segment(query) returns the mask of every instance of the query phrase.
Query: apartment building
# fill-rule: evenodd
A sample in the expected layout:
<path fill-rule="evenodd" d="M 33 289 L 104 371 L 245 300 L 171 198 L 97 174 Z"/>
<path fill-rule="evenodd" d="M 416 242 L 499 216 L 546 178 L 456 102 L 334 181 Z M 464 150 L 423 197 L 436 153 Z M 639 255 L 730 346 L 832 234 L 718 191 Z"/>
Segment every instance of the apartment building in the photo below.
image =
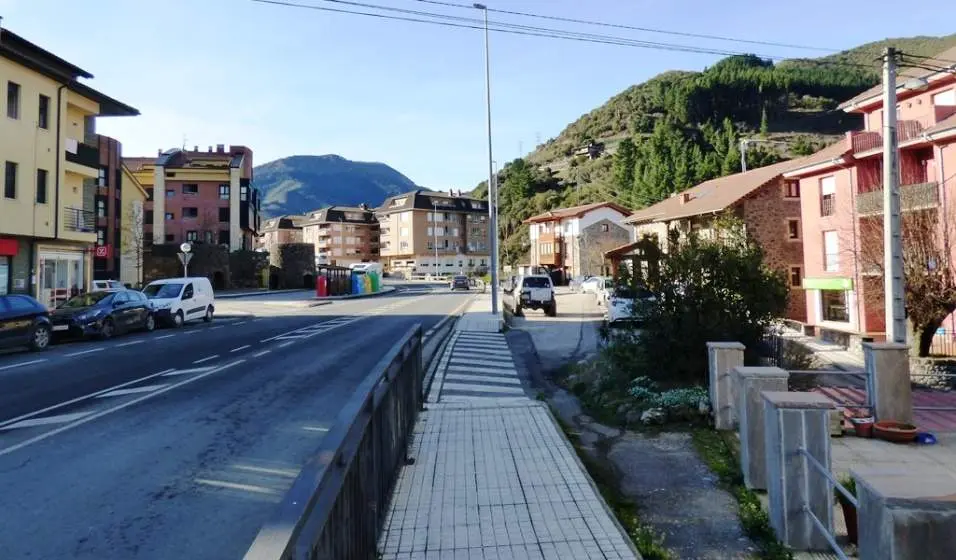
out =
<path fill-rule="evenodd" d="M 139 114 L 136 109 L 95 90 L 79 80 L 93 78 L 92 74 L 8 30 L 0 29 L 0 136 L 0 165 L 4 165 L 0 199 L 0 294 L 14 292 L 31 294 L 50 307 L 62 302 L 72 294 L 89 289 L 94 272 L 94 246 L 97 241 L 95 210 L 98 182 L 103 172 L 96 132 L 96 118 L 107 116 L 133 116 Z"/>
<path fill-rule="evenodd" d="M 231 251 L 253 249 L 261 224 L 259 195 L 253 184 L 253 150 L 243 146 L 226 146 L 221 144 L 202 152 L 197 145 L 192 151 L 178 149 L 160 151 L 155 158 L 127 158 L 123 160 L 148 192 L 145 223 L 148 241 L 152 244 L 177 244 L 188 241 L 224 245 Z"/>
<path fill-rule="evenodd" d="M 577 276 L 586 275 L 601 275 L 606 272 L 604 253 L 629 241 L 632 237 L 629 229 L 620 223 L 630 214 L 630 210 L 610 201 L 590 204 L 554 210 L 528 218 L 523 222 L 529 225 L 530 251 L 530 264 L 534 267 L 545 267 L 550 271 L 555 282 L 564 283 Z"/>
<path fill-rule="evenodd" d="M 303 242 L 303 222 L 306 216 L 296 215 L 288 215 L 268 219 L 263 222 L 257 241 L 257 248 L 273 254 L 280 245 L 290 243 L 299 243 Z"/>
<path fill-rule="evenodd" d="M 486 201 L 449 193 L 418 190 L 388 198 L 375 212 L 380 224 L 381 248 L 381 261 L 386 271 L 399 274 L 486 274 L 489 264 L 489 248 L 488 205 Z"/>
<path fill-rule="evenodd" d="M 766 264 L 784 273 L 788 279 L 790 287 L 790 301 L 786 317 L 803 322 L 806 318 L 806 304 L 803 286 L 804 267 L 801 192 L 797 182 L 783 178 L 786 172 L 802 165 L 803 160 L 791 160 L 707 181 L 672 196 L 658 203 L 635 212 L 624 221 L 634 228 L 634 240 L 640 240 L 646 236 L 655 237 L 665 252 L 672 232 L 676 231 L 682 236 L 694 231 L 704 239 L 713 236 L 715 220 L 724 216 L 734 216 L 742 222 L 747 235 L 759 244 L 763 251 Z"/>
<path fill-rule="evenodd" d="M 302 241 L 315 245 L 316 265 L 324 264 L 342 266 L 365 262 L 378 262 L 381 255 L 380 225 L 374 211 L 366 205 L 358 207 L 345 207 L 335 206 L 324 208 L 308 214 L 302 223 Z"/>
<path fill-rule="evenodd" d="M 880 87 L 875 87 L 842 104 L 840 110 L 864 115 L 864 130 L 847 133 L 842 140 L 805 159 L 802 165 L 785 173 L 784 177 L 798 185 L 801 196 L 804 249 L 804 287 L 807 292 L 807 321 L 817 334 L 855 346 L 865 337 L 881 338 L 885 333 L 885 310 L 881 267 L 882 253 L 882 177 L 883 107 Z M 952 206 L 956 190 L 956 78 L 953 72 L 903 68 L 897 82 L 897 137 L 899 145 L 899 181 L 904 222 L 918 216 L 926 216 L 940 228 L 940 241 L 956 221 Z M 952 68 L 956 53 L 955 47 L 927 62 L 927 66 Z M 950 332 L 956 325 L 956 321 L 951 315 L 943 324 Z"/>

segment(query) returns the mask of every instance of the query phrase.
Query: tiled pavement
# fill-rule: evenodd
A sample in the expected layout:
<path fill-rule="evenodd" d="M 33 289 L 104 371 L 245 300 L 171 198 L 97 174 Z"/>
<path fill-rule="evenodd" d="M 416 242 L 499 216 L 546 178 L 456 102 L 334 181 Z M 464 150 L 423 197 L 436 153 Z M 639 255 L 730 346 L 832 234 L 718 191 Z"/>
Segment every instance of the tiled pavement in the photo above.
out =
<path fill-rule="evenodd" d="M 417 424 L 410 454 L 416 461 L 401 471 L 379 546 L 383 560 L 443 559 L 518 560 L 541 560 L 634 559 L 639 558 L 594 487 L 574 451 L 557 426 L 546 405 L 528 397 L 503 334 L 462 330 L 454 332 L 441 359 L 424 411 Z"/>

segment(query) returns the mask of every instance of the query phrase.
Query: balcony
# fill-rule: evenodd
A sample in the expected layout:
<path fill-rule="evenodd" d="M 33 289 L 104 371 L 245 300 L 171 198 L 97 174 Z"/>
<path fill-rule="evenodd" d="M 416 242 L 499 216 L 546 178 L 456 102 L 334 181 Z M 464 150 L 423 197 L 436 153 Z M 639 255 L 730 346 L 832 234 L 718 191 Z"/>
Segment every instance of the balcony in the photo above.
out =
<path fill-rule="evenodd" d="M 901 210 L 906 211 L 934 208 L 939 205 L 939 194 L 938 183 L 934 182 L 905 185 L 900 187 Z M 857 194 L 857 213 L 861 216 L 868 216 L 879 215 L 883 213 L 883 189 Z"/>
<path fill-rule="evenodd" d="M 562 257 L 560 253 L 551 253 L 547 254 L 539 255 L 538 260 L 540 265 L 544 265 L 559 266 L 562 264 Z"/>
<path fill-rule="evenodd" d="M 93 211 L 67 207 L 64 210 L 63 219 L 64 217 L 64 226 L 66 230 L 80 232 L 95 232 L 95 215 Z"/>
<path fill-rule="evenodd" d="M 66 161 L 97 170 L 97 174 L 100 166 L 99 161 L 99 153 L 97 147 L 74 140 L 66 138 L 65 155 Z"/>

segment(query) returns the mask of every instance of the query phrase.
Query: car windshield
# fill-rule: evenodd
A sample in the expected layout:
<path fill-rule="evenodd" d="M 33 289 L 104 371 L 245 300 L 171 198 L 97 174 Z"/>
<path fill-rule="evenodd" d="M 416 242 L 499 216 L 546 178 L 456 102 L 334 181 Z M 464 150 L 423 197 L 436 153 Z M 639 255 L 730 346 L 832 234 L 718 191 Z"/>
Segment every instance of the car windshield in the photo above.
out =
<path fill-rule="evenodd" d="M 454 279 L 455 281 L 460 282 L 465 282 L 467 281 L 467 277 L 463 276 L 456 276 Z"/>
<path fill-rule="evenodd" d="M 523 279 L 522 287 L 529 288 L 547 288 L 551 286 L 547 278 L 539 277 L 528 277 Z"/>
<path fill-rule="evenodd" d="M 150 299 L 165 299 L 178 297 L 182 288 L 183 284 L 179 283 L 168 283 L 164 284 L 152 284 L 143 289 L 143 293 Z"/>
<path fill-rule="evenodd" d="M 71 298 L 59 306 L 62 308 L 76 308 L 89 307 L 95 305 L 101 301 L 112 296 L 112 292 L 95 292 L 79 295 Z"/>

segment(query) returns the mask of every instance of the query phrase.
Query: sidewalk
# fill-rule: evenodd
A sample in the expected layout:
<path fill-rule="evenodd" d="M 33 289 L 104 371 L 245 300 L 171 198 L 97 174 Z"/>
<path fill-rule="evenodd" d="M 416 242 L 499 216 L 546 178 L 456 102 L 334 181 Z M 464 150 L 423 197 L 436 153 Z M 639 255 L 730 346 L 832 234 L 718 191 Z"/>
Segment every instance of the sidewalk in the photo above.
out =
<path fill-rule="evenodd" d="M 572 448 L 560 430 L 546 405 L 530 397 L 525 373 L 517 368 L 504 335 L 488 330 L 496 319 L 490 317 L 490 295 L 478 297 L 461 319 L 440 360 L 424 411 L 419 418 L 409 455 L 416 460 L 400 472 L 379 546 L 383 560 L 442 559 L 634 559 L 639 557 L 605 505 Z"/>
<path fill-rule="evenodd" d="M 824 366 L 829 366 L 846 371 L 858 371 L 864 369 L 864 362 L 862 354 L 846 350 L 842 346 L 808 336 L 791 329 L 785 329 L 782 334 L 783 337 L 796 342 L 812 351 Z"/>

